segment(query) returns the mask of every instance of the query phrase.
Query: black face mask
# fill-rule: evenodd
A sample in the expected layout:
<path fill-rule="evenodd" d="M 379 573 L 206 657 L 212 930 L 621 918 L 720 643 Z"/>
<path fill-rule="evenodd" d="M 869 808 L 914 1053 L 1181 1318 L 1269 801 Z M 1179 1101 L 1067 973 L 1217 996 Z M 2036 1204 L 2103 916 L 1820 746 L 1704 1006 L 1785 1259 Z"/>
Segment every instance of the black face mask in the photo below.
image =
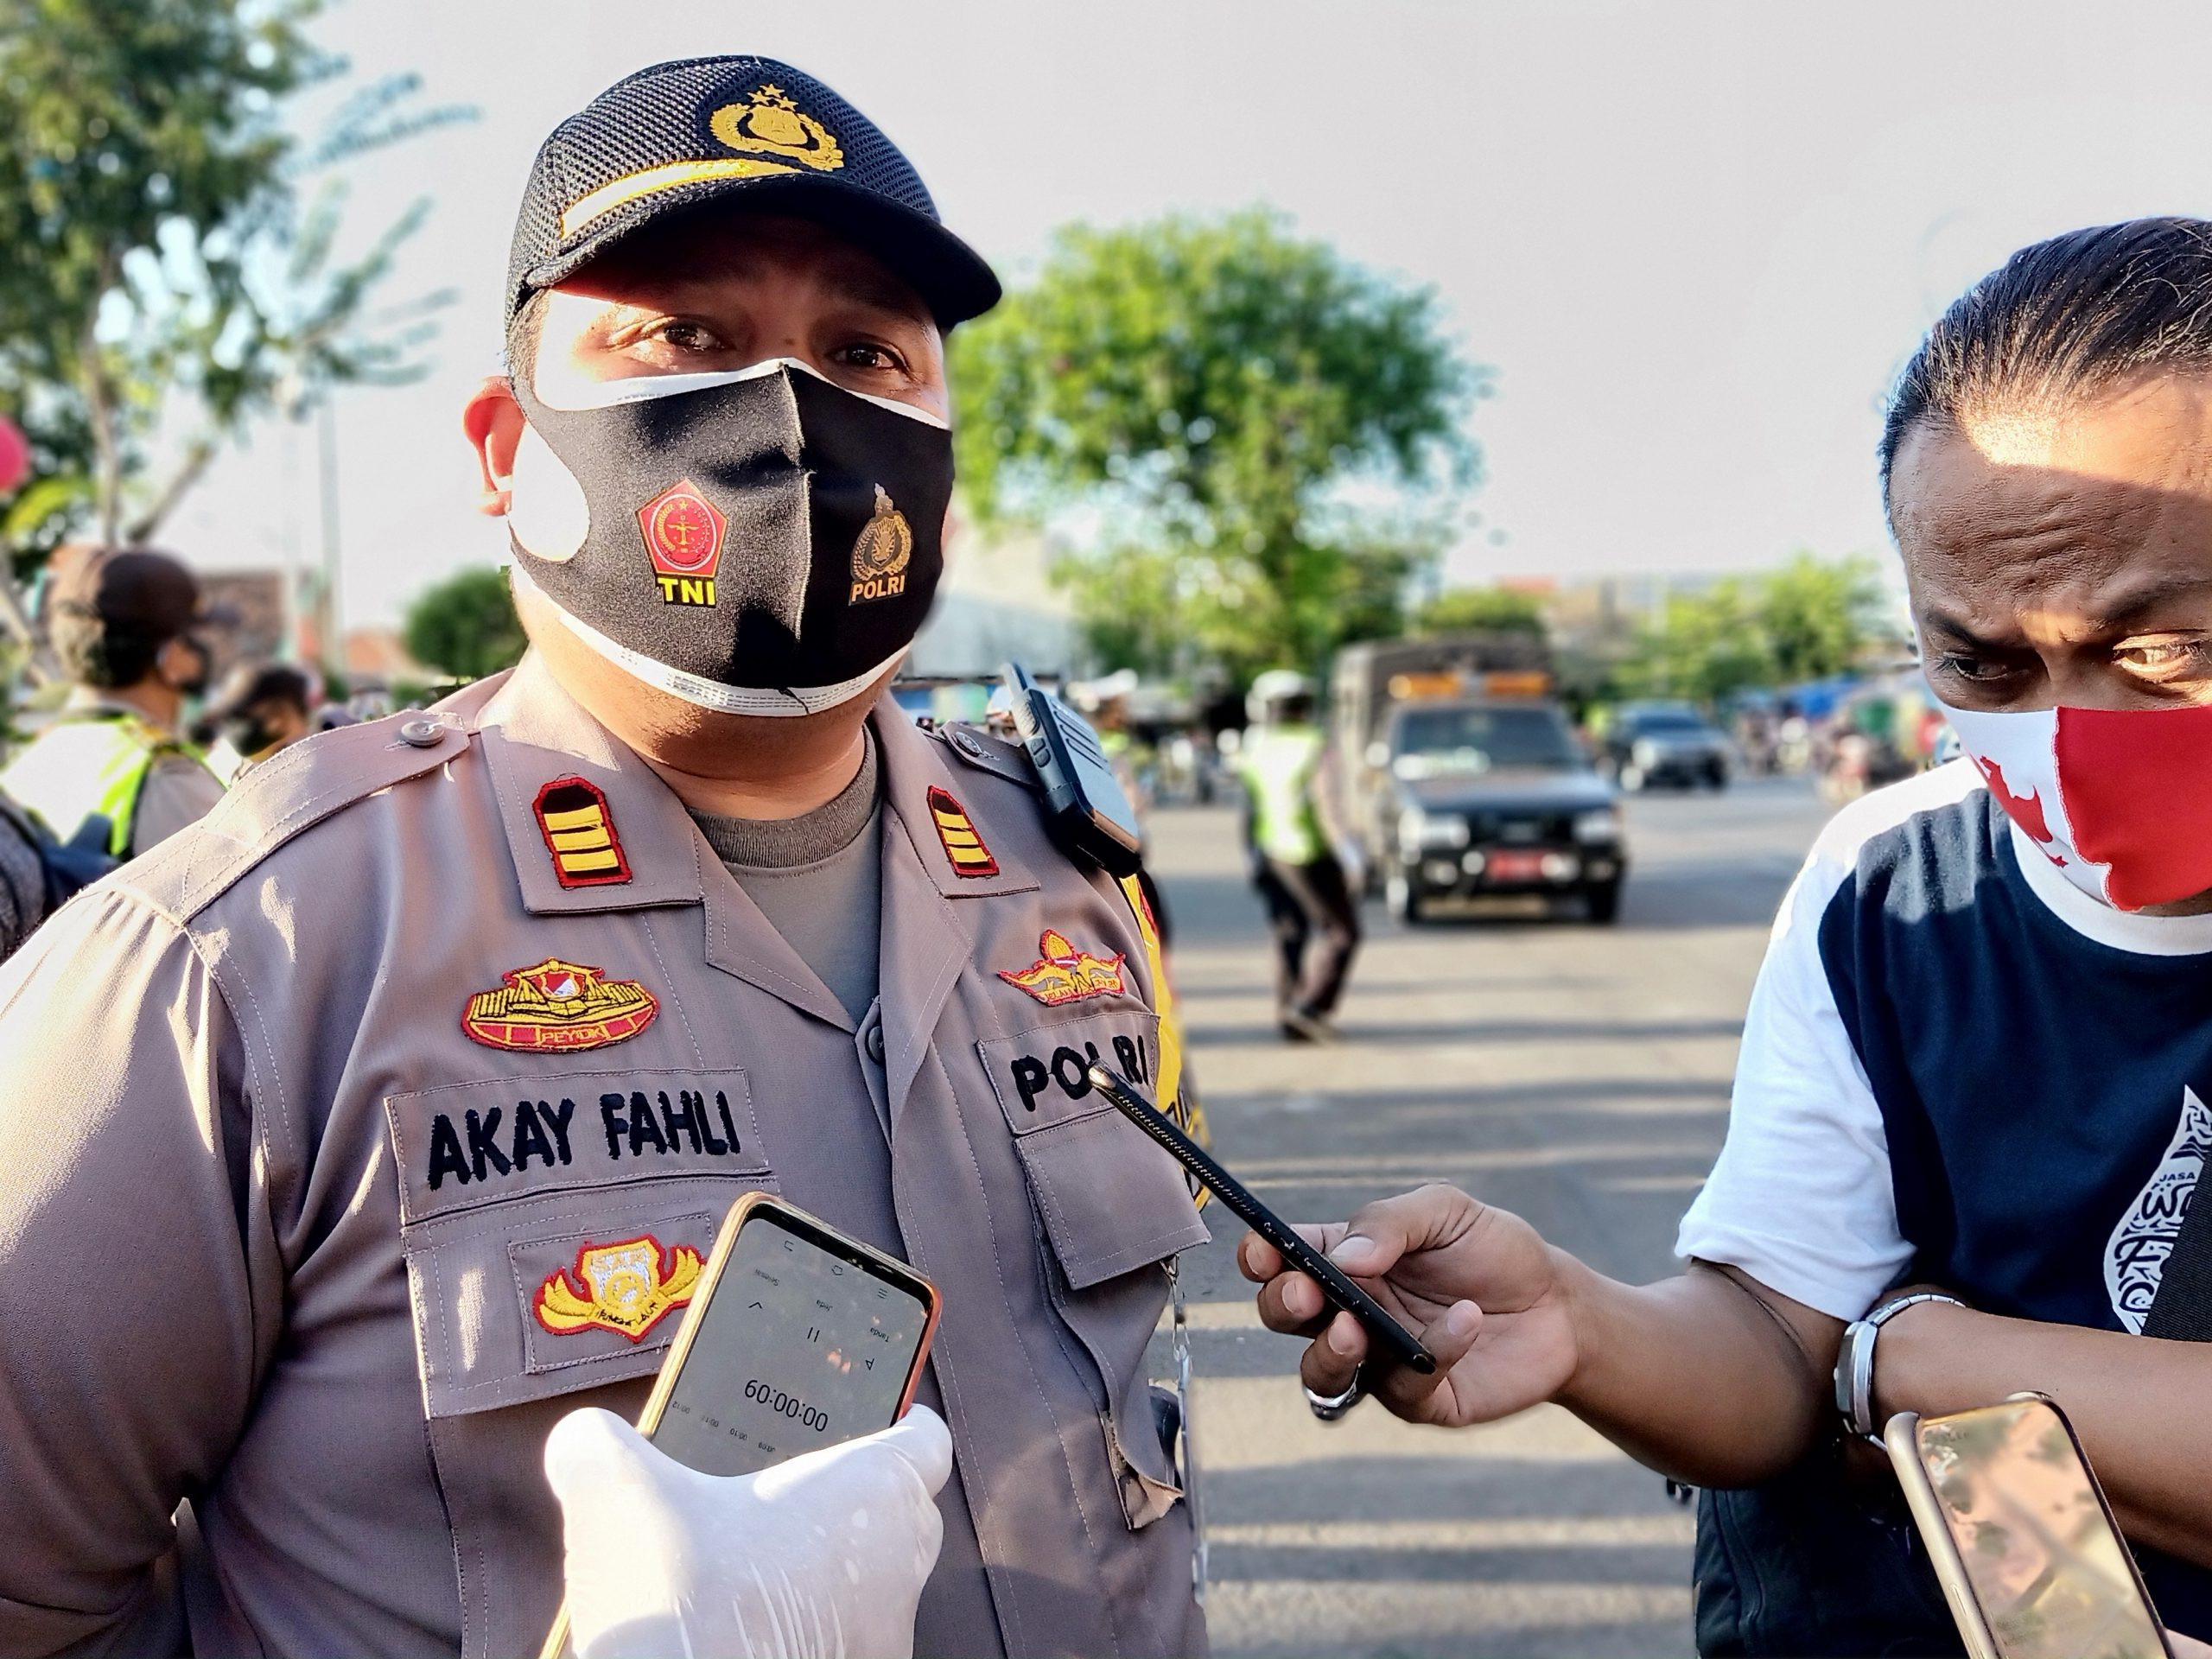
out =
<path fill-rule="evenodd" d="M 239 756 L 249 759 L 257 755 L 277 742 L 282 734 L 264 723 L 259 716 L 249 713 L 228 716 L 219 723 L 219 734 Z"/>
<path fill-rule="evenodd" d="M 518 572 L 554 602 L 579 637 L 638 677 L 702 707 L 734 714 L 797 715 L 855 696 L 912 642 L 928 613 L 942 568 L 941 530 L 954 477 L 950 432 L 931 416 L 845 391 L 790 360 L 777 360 L 732 378 L 682 376 L 683 390 L 644 380 L 617 383 L 606 406 L 556 410 L 518 384 L 515 393 L 547 456 L 518 456 L 510 524 Z M 582 501 L 550 499 L 567 490 L 564 468 Z"/>
<path fill-rule="evenodd" d="M 213 662 L 212 653 L 203 640 L 196 633 L 188 632 L 178 637 L 193 653 L 196 665 L 191 678 L 176 684 L 175 689 L 186 699 L 200 699 L 206 696 L 211 682 Z"/>

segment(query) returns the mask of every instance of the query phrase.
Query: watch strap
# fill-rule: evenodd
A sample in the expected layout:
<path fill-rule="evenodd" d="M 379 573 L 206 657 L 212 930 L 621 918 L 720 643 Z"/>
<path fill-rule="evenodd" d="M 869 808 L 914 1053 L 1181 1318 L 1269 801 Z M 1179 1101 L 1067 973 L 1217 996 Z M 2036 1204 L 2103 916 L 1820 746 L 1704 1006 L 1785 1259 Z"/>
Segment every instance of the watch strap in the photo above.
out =
<path fill-rule="evenodd" d="M 1847 1326 L 1839 1352 L 1834 1378 L 1837 1410 L 1850 1433 L 1878 1442 L 1881 1430 L 1874 1420 L 1873 1370 L 1877 1341 L 1881 1326 L 1907 1307 L 1936 1301 L 1962 1307 L 1969 1306 L 1959 1298 L 1942 1292 L 1923 1291 L 1900 1294 L 1886 1299 Z"/>

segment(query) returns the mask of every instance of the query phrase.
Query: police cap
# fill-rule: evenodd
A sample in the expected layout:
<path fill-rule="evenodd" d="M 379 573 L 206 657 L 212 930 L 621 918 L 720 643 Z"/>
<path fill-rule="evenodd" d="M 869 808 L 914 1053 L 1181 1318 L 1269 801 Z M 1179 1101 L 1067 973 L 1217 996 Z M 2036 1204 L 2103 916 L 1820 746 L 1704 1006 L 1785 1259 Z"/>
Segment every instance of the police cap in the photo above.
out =
<path fill-rule="evenodd" d="M 156 642 L 184 633 L 197 622 L 210 620 L 199 584 L 190 570 L 168 555 L 146 549 L 117 549 L 79 543 L 60 549 L 54 558 L 48 603 L 54 613 L 127 630 Z"/>
<path fill-rule="evenodd" d="M 932 199 L 906 157 L 867 118 L 812 76 L 768 58 L 740 54 L 657 64 L 617 82 L 556 126 L 537 151 L 515 228 L 505 313 L 509 323 L 533 291 L 556 285 L 642 226 L 710 201 L 741 202 L 747 209 L 792 215 L 821 223 L 871 252 L 912 286 L 945 329 L 990 308 L 1001 289 L 986 261 L 943 226 Z"/>

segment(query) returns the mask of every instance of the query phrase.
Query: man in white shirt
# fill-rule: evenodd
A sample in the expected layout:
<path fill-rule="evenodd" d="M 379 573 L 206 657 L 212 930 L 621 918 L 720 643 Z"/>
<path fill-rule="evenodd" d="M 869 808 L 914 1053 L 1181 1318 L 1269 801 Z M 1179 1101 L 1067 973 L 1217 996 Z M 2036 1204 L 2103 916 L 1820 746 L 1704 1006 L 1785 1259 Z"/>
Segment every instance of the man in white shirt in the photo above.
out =
<path fill-rule="evenodd" d="M 2212 1336 L 2158 1298 L 2212 1133 L 2212 223 L 2160 219 L 2078 232 L 2024 251 L 1955 303 L 1900 380 L 1881 450 L 1886 503 L 1909 580 L 1925 671 L 1970 757 L 1855 804 L 1823 835 L 1784 904 L 1749 1011 L 1725 1151 L 1681 1229 L 1686 1274 L 1639 1288 L 1605 1280 L 1512 1217 L 1442 1186 L 1384 1201 L 1321 1233 L 1337 1261 L 1427 1327 L 1440 1374 L 1361 1373 L 1366 1338 L 1348 1315 L 1325 1324 L 1319 1289 L 1255 1239 L 1242 1252 L 1271 1326 L 1316 1335 L 1302 1369 L 1318 1411 L 1341 1412 L 1366 1383 L 1400 1415 L 1449 1425 L 1490 1421 L 1547 1399 L 1564 1403 L 1645 1463 L 1708 1489 L 1700 1509 L 1698 1632 L 1704 1653 L 1955 1652 L 1949 1621 L 1908 1527 L 1852 1480 L 1846 1451 L 1900 1409 L 1941 1414 L 2033 1388 L 2056 1395 L 2075 1421 L 2169 1624 L 2212 1633 L 2212 1427 L 2195 1407 L 2212 1385 L 2212 1352 L 2174 1336 Z"/>

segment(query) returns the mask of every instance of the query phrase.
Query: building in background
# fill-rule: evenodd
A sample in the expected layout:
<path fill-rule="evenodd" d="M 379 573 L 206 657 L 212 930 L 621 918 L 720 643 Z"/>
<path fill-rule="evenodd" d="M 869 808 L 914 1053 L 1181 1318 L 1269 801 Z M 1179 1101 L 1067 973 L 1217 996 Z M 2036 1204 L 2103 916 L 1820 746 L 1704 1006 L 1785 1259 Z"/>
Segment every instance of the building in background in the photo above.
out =
<path fill-rule="evenodd" d="M 1007 659 L 1017 658 L 1039 675 L 1065 677 L 1084 670 L 1081 637 L 1066 594 L 1049 580 L 1050 551 L 1043 537 L 1032 532 L 980 532 L 972 526 L 956 524 L 933 613 L 918 636 L 906 671 L 916 676 L 992 676 Z"/>
<path fill-rule="evenodd" d="M 212 679 L 219 683 L 238 663 L 262 664 L 288 657 L 289 613 L 284 572 L 275 569 L 226 569 L 210 572 L 194 569 L 212 616 L 204 631 L 213 658 Z"/>

